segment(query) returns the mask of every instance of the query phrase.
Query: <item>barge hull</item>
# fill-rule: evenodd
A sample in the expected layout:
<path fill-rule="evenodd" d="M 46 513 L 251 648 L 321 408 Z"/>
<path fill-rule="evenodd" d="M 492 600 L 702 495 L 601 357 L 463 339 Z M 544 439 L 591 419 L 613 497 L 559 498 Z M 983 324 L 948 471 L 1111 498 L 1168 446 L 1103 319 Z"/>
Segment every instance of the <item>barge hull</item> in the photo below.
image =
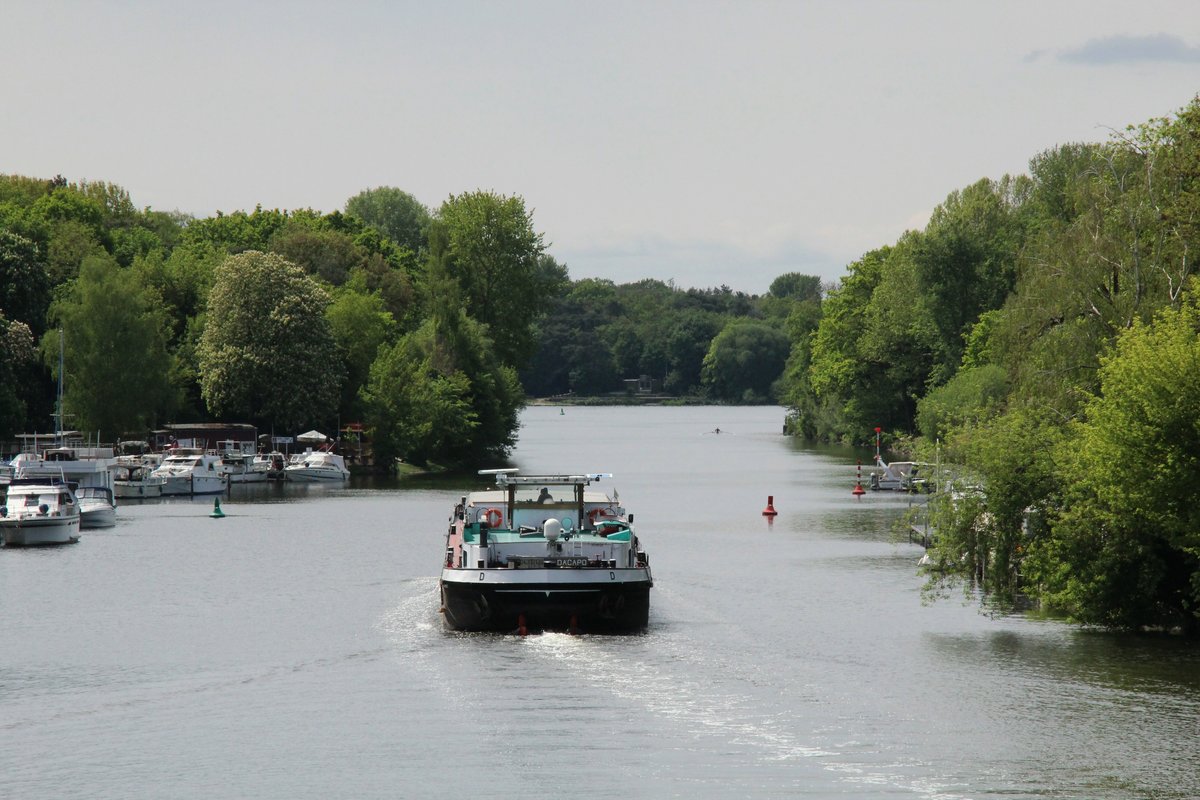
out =
<path fill-rule="evenodd" d="M 445 625 L 451 629 L 465 631 L 513 632 L 518 629 L 523 618 L 527 630 L 570 630 L 573 620 L 575 629 L 589 633 L 629 633 L 645 629 L 648 623 L 650 580 L 623 582 L 618 585 L 550 582 L 518 585 L 470 584 L 442 579 L 440 592 Z"/>

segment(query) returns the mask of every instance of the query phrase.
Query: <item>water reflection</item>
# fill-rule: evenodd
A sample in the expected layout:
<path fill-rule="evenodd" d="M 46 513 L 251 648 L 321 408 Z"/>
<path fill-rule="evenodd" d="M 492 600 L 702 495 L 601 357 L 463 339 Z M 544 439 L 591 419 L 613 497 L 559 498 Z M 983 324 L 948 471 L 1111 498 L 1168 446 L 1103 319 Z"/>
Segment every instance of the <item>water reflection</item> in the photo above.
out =
<path fill-rule="evenodd" d="M 1073 629 L 1056 622 L 1026 622 L 1021 631 L 1005 630 L 953 635 L 929 633 L 924 637 L 940 658 L 970 668 L 1003 668 L 1020 669 L 1024 676 L 1049 681 L 1085 682 L 1099 687 L 1125 692 L 1168 694 L 1184 703 L 1200 707 L 1200 652 L 1192 642 L 1157 636 L 1135 636 Z"/>

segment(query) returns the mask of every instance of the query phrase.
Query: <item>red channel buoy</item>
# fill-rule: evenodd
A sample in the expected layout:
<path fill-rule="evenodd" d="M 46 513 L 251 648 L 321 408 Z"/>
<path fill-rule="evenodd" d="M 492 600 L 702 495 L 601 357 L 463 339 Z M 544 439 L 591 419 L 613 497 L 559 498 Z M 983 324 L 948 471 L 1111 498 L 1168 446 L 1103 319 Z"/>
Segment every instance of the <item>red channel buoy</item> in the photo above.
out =
<path fill-rule="evenodd" d="M 771 517 L 776 516 L 778 512 L 774 509 L 773 504 L 773 496 L 769 496 L 767 506 L 762 512 L 763 516 Z"/>
<path fill-rule="evenodd" d="M 858 469 L 856 485 L 852 491 L 852 494 L 857 497 L 860 497 L 865 494 L 865 491 L 861 484 L 861 460 L 858 463 Z"/>

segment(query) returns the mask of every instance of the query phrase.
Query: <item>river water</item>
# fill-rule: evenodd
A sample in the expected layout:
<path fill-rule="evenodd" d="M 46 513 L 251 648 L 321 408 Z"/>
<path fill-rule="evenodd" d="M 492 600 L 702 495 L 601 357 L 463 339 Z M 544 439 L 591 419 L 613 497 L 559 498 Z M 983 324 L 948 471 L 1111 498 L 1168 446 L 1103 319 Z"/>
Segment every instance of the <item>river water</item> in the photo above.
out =
<path fill-rule="evenodd" d="M 908 498 L 886 494 L 851 495 L 855 458 L 870 455 L 837 448 L 813 449 L 781 435 L 783 412 L 777 408 L 532 408 L 525 411 L 514 463 L 527 472 L 611 472 L 655 567 L 650 629 L 637 637 L 458 635 L 441 629 L 435 586 L 450 507 L 470 481 L 357 481 L 348 488 L 276 486 L 239 489 L 222 503 L 227 518 L 211 519 L 212 500 L 125 503 L 113 530 L 85 531 L 80 544 L 51 549 L 0 549 L 0 798 L 762 798 L 1194 798 L 1200 796 L 1200 651 L 1189 643 L 1082 631 L 1059 622 L 985 615 L 958 596 L 923 605 L 916 565 L 921 549 L 891 531 Z M 780 515 L 771 523 L 760 514 L 770 494 Z"/>

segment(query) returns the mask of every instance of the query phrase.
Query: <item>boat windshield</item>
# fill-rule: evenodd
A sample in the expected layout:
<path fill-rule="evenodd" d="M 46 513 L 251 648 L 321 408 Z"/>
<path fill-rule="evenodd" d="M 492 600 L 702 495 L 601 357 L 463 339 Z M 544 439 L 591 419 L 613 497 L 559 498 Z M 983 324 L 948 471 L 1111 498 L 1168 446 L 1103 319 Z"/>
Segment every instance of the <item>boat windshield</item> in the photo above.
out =
<path fill-rule="evenodd" d="M 201 460 L 197 457 L 173 456 L 165 459 L 164 466 L 198 466 Z"/>

